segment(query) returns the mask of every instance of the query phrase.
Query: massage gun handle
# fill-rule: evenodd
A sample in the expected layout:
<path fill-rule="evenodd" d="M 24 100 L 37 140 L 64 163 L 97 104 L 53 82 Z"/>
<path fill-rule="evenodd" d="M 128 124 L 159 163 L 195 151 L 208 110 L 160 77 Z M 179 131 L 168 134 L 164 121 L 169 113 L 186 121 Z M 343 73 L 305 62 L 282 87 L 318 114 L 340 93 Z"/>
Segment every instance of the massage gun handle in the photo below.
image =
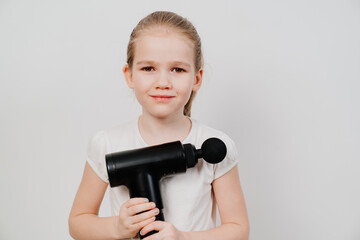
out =
<path fill-rule="evenodd" d="M 129 190 L 130 196 L 131 198 L 142 197 L 148 198 L 150 202 L 155 202 L 156 206 L 160 211 L 158 215 L 156 215 L 156 221 L 164 221 L 164 217 L 162 212 L 163 206 L 160 190 L 159 183 L 159 177 L 155 176 L 149 172 L 143 171 L 139 171 L 137 175 L 136 173 L 130 181 L 129 181 L 127 186 Z M 155 233 L 158 231 L 153 231 L 143 236 L 140 235 L 140 240 Z"/>

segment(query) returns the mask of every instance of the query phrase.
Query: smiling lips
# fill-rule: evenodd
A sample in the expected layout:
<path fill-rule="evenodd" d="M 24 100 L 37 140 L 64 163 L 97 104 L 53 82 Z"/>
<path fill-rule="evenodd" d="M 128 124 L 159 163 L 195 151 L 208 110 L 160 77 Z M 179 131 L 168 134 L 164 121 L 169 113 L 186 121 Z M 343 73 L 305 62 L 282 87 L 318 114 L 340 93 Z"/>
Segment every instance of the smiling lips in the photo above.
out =
<path fill-rule="evenodd" d="M 151 95 L 152 98 L 157 102 L 159 102 L 164 103 L 170 101 L 171 99 L 175 97 L 176 96 L 166 95 Z"/>

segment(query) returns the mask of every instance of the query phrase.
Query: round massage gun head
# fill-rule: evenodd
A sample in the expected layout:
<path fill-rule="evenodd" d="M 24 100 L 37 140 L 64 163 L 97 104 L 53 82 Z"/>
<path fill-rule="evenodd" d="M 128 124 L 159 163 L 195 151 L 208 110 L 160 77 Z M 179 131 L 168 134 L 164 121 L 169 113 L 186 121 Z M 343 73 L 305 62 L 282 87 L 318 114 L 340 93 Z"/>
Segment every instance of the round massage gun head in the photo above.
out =
<path fill-rule="evenodd" d="M 225 143 L 221 140 L 217 138 L 209 138 L 202 144 L 201 149 L 197 150 L 197 155 L 199 154 L 205 161 L 209 163 L 214 164 L 221 162 L 225 157 L 227 152 L 227 149 Z"/>
<path fill-rule="evenodd" d="M 195 166 L 199 158 L 203 158 L 206 162 L 213 164 L 219 163 L 220 162 L 225 158 L 227 151 L 226 145 L 225 145 L 223 141 L 217 138 L 209 138 L 202 144 L 201 149 L 196 150 L 194 146 L 190 144 L 184 144 L 184 148 L 186 157 L 187 165 L 188 168 L 191 168 Z"/>

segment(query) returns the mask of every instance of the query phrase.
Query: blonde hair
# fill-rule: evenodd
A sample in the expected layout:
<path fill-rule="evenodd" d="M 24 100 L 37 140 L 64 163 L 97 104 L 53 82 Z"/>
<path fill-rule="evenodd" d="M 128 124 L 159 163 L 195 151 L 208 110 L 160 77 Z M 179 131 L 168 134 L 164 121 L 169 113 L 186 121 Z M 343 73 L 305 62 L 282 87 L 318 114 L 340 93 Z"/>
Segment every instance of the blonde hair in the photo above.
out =
<path fill-rule="evenodd" d="M 201 46 L 201 41 L 199 36 L 195 28 L 191 22 L 175 13 L 166 11 L 158 11 L 150 14 L 141 20 L 133 30 L 130 36 L 127 51 L 127 63 L 130 69 L 132 69 L 135 51 L 135 42 L 137 38 L 141 35 L 141 33 L 154 27 L 166 27 L 174 29 L 188 37 L 189 40 L 193 42 L 194 46 L 194 55 L 195 71 L 197 72 L 203 67 L 204 63 L 202 51 Z M 191 117 L 191 108 L 193 100 L 197 92 L 192 91 L 189 99 L 184 108 L 183 114 L 187 116 Z"/>

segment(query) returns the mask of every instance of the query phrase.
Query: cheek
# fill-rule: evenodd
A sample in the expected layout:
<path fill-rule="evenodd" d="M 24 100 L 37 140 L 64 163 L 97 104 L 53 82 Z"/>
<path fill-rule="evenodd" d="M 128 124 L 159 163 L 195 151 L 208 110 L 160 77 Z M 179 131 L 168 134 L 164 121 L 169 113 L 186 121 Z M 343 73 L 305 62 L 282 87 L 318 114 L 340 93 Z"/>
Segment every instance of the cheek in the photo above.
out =
<path fill-rule="evenodd" d="M 182 78 L 184 79 L 179 79 L 179 81 L 177 81 L 177 89 L 178 89 L 185 94 L 185 93 L 189 93 L 189 94 L 191 93 L 194 82 L 194 77 L 193 79 L 190 75 L 190 77 Z"/>
<path fill-rule="evenodd" d="M 134 87 L 135 91 L 139 91 L 141 92 L 145 91 L 152 86 L 152 81 L 150 77 L 148 76 L 146 76 L 139 74 L 135 75 L 134 76 Z"/>

